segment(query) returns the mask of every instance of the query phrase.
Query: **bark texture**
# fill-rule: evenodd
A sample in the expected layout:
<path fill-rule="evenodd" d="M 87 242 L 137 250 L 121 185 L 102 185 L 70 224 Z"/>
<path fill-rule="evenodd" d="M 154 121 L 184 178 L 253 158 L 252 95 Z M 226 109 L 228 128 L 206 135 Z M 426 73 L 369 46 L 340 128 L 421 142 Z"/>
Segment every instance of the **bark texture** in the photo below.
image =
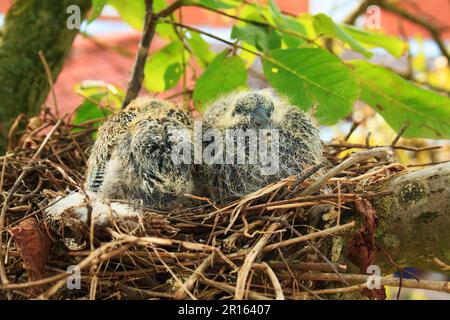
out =
<path fill-rule="evenodd" d="M 415 171 L 411 171 L 395 176 L 388 180 L 375 185 L 370 188 L 377 191 L 393 191 L 392 195 L 375 199 L 373 203 L 379 219 L 376 235 L 378 243 L 383 245 L 397 262 L 401 264 L 425 268 L 436 267 L 430 260 L 436 257 L 444 261 L 450 261 L 450 162 Z"/>
<path fill-rule="evenodd" d="M 16 0 L 6 15 L 4 25 L 0 32 L 0 150 L 4 149 L 7 133 L 11 122 L 18 114 L 23 113 L 31 115 L 37 113 L 44 102 L 50 89 L 44 68 L 39 57 L 39 51 L 43 51 L 55 81 L 62 67 L 64 59 L 71 47 L 74 38 L 78 30 L 68 30 L 66 22 L 70 15 L 66 12 L 69 5 L 78 5 L 83 19 L 91 5 L 91 0 Z"/>

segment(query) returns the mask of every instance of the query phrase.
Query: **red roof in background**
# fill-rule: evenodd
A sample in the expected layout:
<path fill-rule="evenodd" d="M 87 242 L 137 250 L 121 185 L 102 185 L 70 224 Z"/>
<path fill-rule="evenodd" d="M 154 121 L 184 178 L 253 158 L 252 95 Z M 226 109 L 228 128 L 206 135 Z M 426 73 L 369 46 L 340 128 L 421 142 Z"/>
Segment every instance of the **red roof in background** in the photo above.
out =
<path fill-rule="evenodd" d="M 55 85 L 55 89 L 58 103 L 61 113 L 70 112 L 81 103 L 82 98 L 74 93 L 74 87 L 84 80 L 101 80 L 115 85 L 125 89 L 129 79 L 134 60 L 134 56 L 127 57 L 115 51 L 100 45 L 96 45 L 92 40 L 77 36 L 72 50 L 64 65 Z M 218 27 L 224 27 L 231 25 L 231 20 L 211 13 L 205 10 L 193 7 L 182 8 L 183 22 L 192 25 L 206 25 Z M 135 53 L 139 40 L 140 33 L 136 32 L 132 34 L 101 36 L 100 42 L 109 46 L 120 46 L 131 52 Z M 288 0 L 276 0 L 282 10 L 292 13 L 306 12 L 308 8 L 307 0 L 296 1 Z M 156 38 L 151 47 L 151 52 L 163 46 L 164 42 Z M 166 93 L 166 96 L 182 90 L 180 85 Z M 46 104 L 53 106 L 52 98 L 49 96 Z M 191 81 L 187 81 L 189 86 Z M 188 80 L 190 76 L 188 73 Z"/>
<path fill-rule="evenodd" d="M 62 112 L 66 112 L 72 110 L 83 100 L 74 93 L 74 86 L 84 80 L 102 80 L 125 89 L 129 78 L 134 59 L 133 55 L 139 42 L 139 32 L 128 34 L 117 35 L 113 34 L 107 36 L 102 35 L 100 41 L 108 47 L 119 46 L 127 49 L 133 54 L 127 57 L 109 48 L 96 44 L 92 40 L 86 39 L 78 35 L 71 52 L 64 65 L 63 69 L 58 78 L 55 87 L 59 104 Z M 428 20 L 438 26 L 447 26 L 448 30 L 445 35 L 450 39 L 450 0 L 432 0 L 426 1 L 410 0 L 408 1 L 399 1 L 401 6 L 416 15 Z M 190 25 L 206 25 L 216 27 L 224 27 L 231 25 L 231 20 L 208 12 L 202 9 L 192 7 L 182 8 L 183 22 Z M 381 17 L 381 27 L 385 32 L 403 35 L 403 31 L 410 36 L 418 34 L 429 36 L 422 28 L 398 18 L 390 13 L 382 12 Z M 296 14 L 308 11 L 308 0 L 275 0 L 282 10 L 288 12 Z M 0 12 L 6 12 L 7 8 L 11 5 L 13 0 L 0 0 Z M 155 39 L 150 50 L 155 50 L 164 44 L 160 39 Z M 53 105 L 49 98 L 49 105 Z"/>
<path fill-rule="evenodd" d="M 2 0 L 0 3 L 0 13 L 5 12 L 6 12 L 12 3 L 12 0 Z"/>
<path fill-rule="evenodd" d="M 395 4 L 418 17 L 427 21 L 443 31 L 443 37 L 448 40 L 450 37 L 450 1 L 446 0 L 430 0 L 426 1 L 420 0 L 411 0 L 407 1 L 399 1 Z M 403 36 L 406 34 L 408 36 L 413 36 L 420 35 L 426 38 L 430 38 L 430 34 L 423 28 L 411 22 L 401 19 L 395 14 L 388 12 L 382 12 L 381 17 L 381 25 L 383 30 L 388 33 Z"/>
<path fill-rule="evenodd" d="M 84 80 L 101 80 L 112 84 L 122 88 L 126 88 L 127 83 L 130 71 L 133 65 L 134 58 L 125 56 L 109 48 L 95 44 L 92 40 L 77 36 L 70 54 L 66 60 L 55 84 L 56 97 L 59 105 L 61 114 L 69 112 L 79 105 L 83 99 L 74 93 L 74 87 Z M 134 34 L 127 34 L 119 36 L 102 36 L 101 43 L 110 45 L 120 46 L 135 53 L 141 35 L 137 32 Z M 48 101 L 48 105 L 53 106 L 53 101 L 49 95 Z"/>
<path fill-rule="evenodd" d="M 211 14 L 209 11 L 195 7 L 186 7 L 182 9 L 183 22 L 189 24 L 197 24 L 213 26 L 229 26 L 233 20 L 233 19 L 215 14 Z M 308 12 L 308 0 L 275 0 L 281 10 L 288 13 L 297 14 L 304 12 Z M 269 2 L 266 0 L 261 2 Z"/>

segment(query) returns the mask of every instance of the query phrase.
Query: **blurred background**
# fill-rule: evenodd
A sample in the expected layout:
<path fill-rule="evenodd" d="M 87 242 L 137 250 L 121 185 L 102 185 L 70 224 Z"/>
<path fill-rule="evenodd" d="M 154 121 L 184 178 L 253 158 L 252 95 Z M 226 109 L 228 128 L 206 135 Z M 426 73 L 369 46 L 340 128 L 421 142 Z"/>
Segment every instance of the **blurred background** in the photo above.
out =
<path fill-rule="evenodd" d="M 116 10 L 111 6 L 106 6 L 99 17 L 88 25 L 84 23 L 71 51 L 58 78 L 55 86 L 57 99 L 62 112 L 72 112 L 84 100 L 75 90 L 76 86 L 87 80 L 102 81 L 122 89 L 126 88 L 140 35 L 140 31 L 132 28 L 129 24 L 122 20 Z M 419 83 L 426 83 L 447 96 L 450 91 L 450 69 L 446 57 L 442 56 L 439 48 L 427 30 L 390 12 L 381 11 L 380 31 L 402 37 L 409 42 L 409 52 L 401 58 L 397 59 L 382 49 L 373 49 L 374 54 L 371 61 L 388 67 Z M 337 22 L 347 21 L 361 1 L 355 0 L 276 0 L 280 8 L 284 12 L 297 15 L 303 13 L 327 13 Z M 450 38 L 450 0 L 403 0 L 395 3 L 414 15 L 430 21 L 441 30 L 441 36 L 448 45 Z M 362 105 L 357 105 L 352 119 L 360 124 L 350 138 L 348 142 L 360 143 L 365 141 L 369 132 L 375 132 L 370 137 L 370 144 L 388 144 L 396 135 L 385 123 L 381 117 Z M 186 7 L 180 10 L 182 22 L 230 41 L 232 19 L 209 12 L 200 8 Z M 437 152 L 421 152 L 411 157 L 408 151 L 397 153 L 402 161 L 408 164 L 417 164 L 450 160 L 450 148 L 447 141 L 428 141 L 421 139 L 409 139 L 399 142 L 416 147 L 423 147 L 430 143 L 441 144 L 445 147 Z M 334 127 L 322 129 L 322 138 L 328 142 L 335 138 L 342 138 L 347 134 L 352 124 L 351 118 Z M 249 73 L 249 85 L 254 88 L 267 87 L 266 83 L 261 76 L 261 64 L 256 60 Z M 0 0 L 0 26 L 6 12 L 14 0 Z M 224 44 L 208 37 L 202 36 L 211 46 L 212 50 L 219 52 L 225 48 Z M 178 86 L 161 94 L 162 98 L 170 97 L 182 90 L 181 81 Z M 156 51 L 168 42 L 163 39 L 155 38 L 150 51 Z M 367 17 L 362 13 L 354 22 L 355 26 L 365 27 Z M 357 58 L 358 54 L 353 52 L 342 52 L 343 58 Z M 187 88 L 196 80 L 191 75 L 188 79 Z M 47 104 L 51 106 L 50 97 Z"/>
<path fill-rule="evenodd" d="M 72 114 L 84 99 L 74 88 L 88 81 L 96 81 L 125 89 L 129 78 L 140 36 L 140 30 L 134 29 L 127 23 L 122 20 L 116 10 L 110 6 L 106 6 L 99 17 L 88 25 L 84 22 L 55 85 L 56 95 L 60 112 Z M 381 11 L 379 26 L 382 32 L 403 37 L 409 44 L 409 51 L 402 57 L 397 59 L 382 49 L 373 49 L 374 55 L 370 60 L 394 70 L 419 84 L 424 83 L 445 95 L 450 95 L 450 70 L 449 63 L 428 31 L 416 24 L 389 12 Z M 321 131 L 323 139 L 327 142 L 344 138 L 354 123 L 359 124 L 347 142 L 369 144 L 374 145 L 389 145 L 396 135 L 380 116 L 361 102 L 355 106 L 352 116 L 331 127 L 323 127 Z M 327 13 L 337 22 L 347 22 L 361 1 L 356 0 L 277 0 L 276 2 L 282 11 L 296 15 L 303 13 Z M 413 15 L 430 21 L 440 30 L 442 38 L 448 49 L 450 40 L 450 0 L 403 0 L 395 4 Z M 180 9 L 180 20 L 184 23 L 230 41 L 232 20 L 220 15 L 216 15 L 199 8 L 188 8 Z M 417 147 L 432 145 L 443 145 L 442 149 L 415 153 L 408 151 L 396 151 L 400 162 L 413 167 L 433 162 L 450 161 L 450 142 L 446 140 L 400 139 L 399 144 Z M 432 293 L 422 290 L 411 290 L 403 289 L 401 297 L 407 299 L 450 299 L 450 294 Z M 260 61 L 251 61 L 252 68 L 249 73 L 249 86 L 260 89 L 269 85 L 263 80 Z M 415 270 L 423 278 L 434 280 L 450 280 L 444 274 Z M 0 0 L 0 26 L 2 25 L 5 14 L 14 0 Z M 214 51 L 218 52 L 226 48 L 223 43 L 203 36 Z M 181 82 L 178 86 L 159 95 L 162 98 L 172 97 L 184 89 Z M 156 38 L 152 42 L 151 51 L 155 51 L 167 44 L 164 39 Z M 355 26 L 366 27 L 367 16 L 362 14 L 354 22 Z M 195 69 L 187 78 L 187 88 L 192 87 L 195 80 Z M 357 58 L 359 54 L 352 52 L 340 52 L 344 59 Z M 395 298 L 397 290 L 388 290 L 389 298 Z M 53 107 L 50 97 L 46 105 Z"/>

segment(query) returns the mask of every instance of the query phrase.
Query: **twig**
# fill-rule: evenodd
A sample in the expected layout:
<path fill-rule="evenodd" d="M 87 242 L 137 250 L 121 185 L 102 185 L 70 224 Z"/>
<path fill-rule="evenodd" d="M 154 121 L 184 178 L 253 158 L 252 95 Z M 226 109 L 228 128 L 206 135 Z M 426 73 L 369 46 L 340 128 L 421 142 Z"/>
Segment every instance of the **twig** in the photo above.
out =
<path fill-rule="evenodd" d="M 345 135 L 344 141 L 348 141 L 348 140 L 361 123 L 360 122 L 356 122 L 354 121 L 353 120 L 352 125 L 349 131 L 346 136 Z"/>
<path fill-rule="evenodd" d="M 54 82 L 52 74 L 50 68 L 46 59 L 45 56 L 42 51 L 39 51 L 39 56 L 42 63 L 44 67 L 47 77 L 48 82 L 52 93 L 52 97 L 55 109 L 56 117 L 58 118 L 60 117 L 58 104 L 57 101 L 56 97 L 56 93 L 54 89 Z"/>
<path fill-rule="evenodd" d="M 406 130 L 410 125 L 410 123 L 406 123 L 400 130 L 394 139 L 391 144 L 391 147 L 394 147 L 398 141 L 404 133 Z"/>
<path fill-rule="evenodd" d="M 423 289 L 450 293 L 450 282 L 446 281 L 437 281 L 421 280 L 419 281 L 411 279 L 403 279 L 401 282 L 402 287 L 408 288 Z M 298 279 L 302 280 L 319 281 L 340 281 L 339 277 L 335 274 L 329 273 L 306 273 L 297 275 Z M 342 277 L 350 282 L 366 282 L 370 278 L 374 276 L 370 275 L 350 274 L 343 274 Z M 386 277 L 380 277 L 379 279 L 382 285 L 398 287 L 400 286 L 400 279 L 396 278 Z"/>
<path fill-rule="evenodd" d="M 180 300 L 185 299 L 187 294 L 185 290 L 191 291 L 193 288 L 198 279 L 209 266 L 213 263 L 215 256 L 216 252 L 212 252 L 198 267 L 185 282 L 183 287 L 181 287 L 175 292 L 174 297 L 175 299 L 179 299 Z"/>
<path fill-rule="evenodd" d="M 434 25 L 426 20 L 399 7 L 393 4 L 383 0 L 377 0 L 373 3 L 378 5 L 383 9 L 399 16 L 424 28 L 429 31 L 432 37 L 438 46 L 441 52 L 447 59 L 447 61 L 450 61 L 450 54 L 447 50 L 445 44 L 441 38 L 441 33 L 439 29 Z"/>
<path fill-rule="evenodd" d="M 305 242 L 315 251 L 317 255 L 319 255 L 321 259 L 325 261 L 327 265 L 331 268 L 333 272 L 339 275 L 340 275 L 340 273 L 336 266 L 318 249 L 317 249 L 315 245 L 308 240 Z M 303 235 L 285 221 L 283 221 L 284 225 L 288 228 L 299 237 L 302 237 Z M 343 278 L 342 281 L 343 283 L 348 285 L 348 284 Z"/>
<path fill-rule="evenodd" d="M 275 299 L 278 300 L 285 300 L 285 299 L 281 285 L 275 273 L 274 272 L 267 263 L 264 262 L 260 265 L 262 265 L 264 270 L 267 274 L 272 283 L 275 293 Z"/>
<path fill-rule="evenodd" d="M 437 258 L 435 258 L 431 261 L 434 263 L 443 271 L 450 271 L 450 265 L 447 264 L 443 262 Z"/>
<path fill-rule="evenodd" d="M 238 274 L 236 286 L 235 297 L 236 300 L 242 300 L 244 296 L 245 292 L 245 287 L 247 280 L 248 275 L 251 269 L 253 263 L 272 235 L 274 231 L 278 229 L 282 224 L 275 222 L 270 225 L 267 229 L 265 234 L 263 234 L 256 244 L 250 251 L 247 256 Z"/>
<path fill-rule="evenodd" d="M 352 14 L 345 19 L 345 23 L 350 24 L 354 24 L 357 18 L 366 11 L 368 6 L 373 5 L 377 5 L 383 9 L 409 21 L 422 27 L 428 31 L 438 46 L 442 54 L 450 61 L 450 54 L 447 50 L 445 44 L 441 38 L 441 30 L 433 24 L 426 20 L 420 17 L 416 14 L 411 13 L 390 2 L 382 0 L 364 0 L 361 4 Z"/>
<path fill-rule="evenodd" d="M 342 143 L 330 143 L 329 146 L 333 147 L 354 148 L 365 149 L 382 148 L 391 147 L 389 146 L 384 146 L 380 145 L 374 146 L 369 146 L 365 144 Z M 409 146 L 400 145 L 396 145 L 390 148 L 405 150 L 415 152 L 419 152 L 433 150 L 442 148 L 442 146 L 438 145 L 429 146 L 423 147 L 418 147 L 420 148 Z"/>
<path fill-rule="evenodd" d="M 43 141 L 38 149 L 30 160 L 28 166 L 24 168 L 22 172 L 16 180 L 9 192 L 3 204 L 2 209 L 0 216 L 0 247 L 2 247 L 3 238 L 2 240 L 3 229 L 5 223 L 6 211 L 8 210 L 10 201 L 19 187 L 22 181 L 28 174 L 31 168 L 31 164 L 37 159 L 52 136 L 53 134 L 62 122 L 61 118 L 55 125 Z M 9 283 L 4 267 L 3 258 L 3 254 L 4 253 L 0 252 L 0 276 L 3 287 Z"/>
<path fill-rule="evenodd" d="M 388 148 L 375 148 L 370 150 L 358 152 L 351 155 L 350 158 L 344 161 L 325 174 L 316 181 L 310 186 L 303 191 L 302 191 L 301 195 L 305 196 L 310 195 L 318 191 L 324 183 L 344 170 L 359 162 L 375 157 L 385 157 L 391 155 L 392 151 Z"/>
<path fill-rule="evenodd" d="M 290 239 L 277 243 L 266 246 L 262 251 L 270 251 L 279 248 L 288 246 L 309 240 L 325 236 L 343 231 L 351 228 L 355 226 L 355 222 L 353 221 L 346 224 L 330 228 L 316 232 L 302 236 Z"/>
<path fill-rule="evenodd" d="M 155 31 L 156 27 L 156 22 L 153 16 L 153 0 L 145 0 L 146 10 L 145 16 L 144 29 L 139 45 L 135 61 L 133 68 L 133 72 L 127 88 L 126 96 L 122 104 L 122 108 L 126 107 L 129 103 L 137 97 L 141 88 L 144 75 L 144 69 L 145 63 L 147 58 L 150 45 L 154 36 Z"/>
<path fill-rule="evenodd" d="M 201 277 L 201 281 L 205 284 L 235 295 L 236 291 L 236 288 L 228 284 L 215 281 L 208 279 L 202 275 Z M 258 300 L 271 300 L 270 298 L 261 294 L 252 291 L 248 291 L 248 297 L 249 299 Z"/>
<path fill-rule="evenodd" d="M 367 9 L 370 4 L 370 0 L 365 0 L 361 2 L 361 3 L 358 7 L 358 8 L 353 11 L 348 17 L 344 19 L 344 23 L 351 25 L 353 25 L 358 17 L 364 13 Z"/>

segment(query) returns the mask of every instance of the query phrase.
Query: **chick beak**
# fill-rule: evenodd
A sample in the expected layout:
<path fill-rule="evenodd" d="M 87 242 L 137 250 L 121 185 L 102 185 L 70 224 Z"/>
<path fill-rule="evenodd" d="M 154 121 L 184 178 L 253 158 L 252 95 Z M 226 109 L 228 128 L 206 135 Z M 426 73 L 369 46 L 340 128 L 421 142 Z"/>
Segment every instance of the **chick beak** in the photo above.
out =
<path fill-rule="evenodd" d="M 255 112 L 253 115 L 252 119 L 256 126 L 260 128 L 265 128 L 269 126 L 270 122 L 270 120 L 268 116 L 263 112 Z"/>

